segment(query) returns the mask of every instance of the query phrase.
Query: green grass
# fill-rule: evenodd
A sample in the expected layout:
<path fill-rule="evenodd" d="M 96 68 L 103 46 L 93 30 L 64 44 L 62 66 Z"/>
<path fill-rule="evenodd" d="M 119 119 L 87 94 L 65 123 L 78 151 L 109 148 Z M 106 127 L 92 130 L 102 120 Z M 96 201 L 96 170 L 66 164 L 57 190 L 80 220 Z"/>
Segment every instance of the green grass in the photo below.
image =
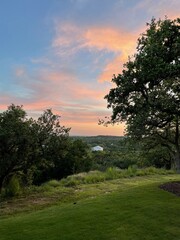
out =
<path fill-rule="evenodd" d="M 121 183 L 125 181 L 125 179 L 133 178 L 133 182 L 136 176 L 153 176 L 153 180 L 156 175 L 158 176 L 161 175 L 175 174 L 173 170 L 158 169 L 151 167 L 143 169 L 138 169 L 135 167 L 130 167 L 127 169 L 123 170 L 116 168 L 108 168 L 105 172 L 97 171 L 93 171 L 81 173 L 74 175 L 69 176 L 61 181 L 51 180 L 45 183 L 40 186 L 32 186 L 26 189 L 13 198 L 14 197 L 8 198 L 2 194 L 0 197 L 0 216 L 9 214 L 10 215 L 19 212 L 31 211 L 44 208 L 45 207 L 50 206 L 59 202 L 68 202 L 79 199 L 86 198 L 92 196 L 96 196 L 105 192 L 110 192 L 113 190 L 117 190 L 118 186 L 117 184 L 112 184 L 113 182 L 108 180 L 119 180 Z"/>
<path fill-rule="evenodd" d="M 142 169 L 138 169 L 135 167 L 131 167 L 131 166 L 127 169 L 123 169 L 115 168 L 111 167 L 106 169 L 104 172 L 96 170 L 97 171 L 91 171 L 87 173 L 85 172 L 73 175 L 68 176 L 68 177 L 61 180 L 60 183 L 65 186 L 76 186 L 83 183 L 88 184 L 102 182 L 108 180 L 116 179 L 133 177 L 138 176 L 154 175 L 158 174 L 159 175 L 173 174 L 176 173 L 172 170 L 158 169 L 154 167 L 150 167 Z M 50 182 L 46 184 L 50 185 L 51 181 Z"/>
<path fill-rule="evenodd" d="M 180 199 L 174 195 L 158 188 L 159 184 L 169 181 L 180 180 L 180 175 L 173 175 L 159 175 L 138 177 L 121 179 L 101 182 L 101 183 L 81 185 L 76 188 L 68 188 L 70 194 L 73 190 L 71 197 L 58 204 L 37 211 L 21 213 L 9 216 L 4 216 L 0 217 L 0 239 L 3 240 L 64 240 L 71 240 L 75 239 L 82 240 L 141 240 L 180 240 L 180 219 L 179 215 L 180 209 Z M 54 187 L 58 193 L 58 183 L 53 183 Z"/>

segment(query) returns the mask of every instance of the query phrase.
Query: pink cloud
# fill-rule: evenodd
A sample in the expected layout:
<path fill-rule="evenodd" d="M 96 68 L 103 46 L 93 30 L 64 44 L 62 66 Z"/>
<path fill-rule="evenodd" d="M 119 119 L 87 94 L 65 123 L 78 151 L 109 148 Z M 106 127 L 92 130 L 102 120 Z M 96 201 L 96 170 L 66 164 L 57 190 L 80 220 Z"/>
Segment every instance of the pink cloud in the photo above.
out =
<path fill-rule="evenodd" d="M 134 47 L 134 34 L 126 31 L 108 27 L 103 27 L 105 28 L 100 27 L 96 27 L 87 30 L 84 35 L 87 43 L 84 45 L 90 48 L 96 48 L 99 50 L 106 50 L 116 52 L 125 52 Z"/>
<path fill-rule="evenodd" d="M 14 73 L 17 89 L 22 89 L 23 92 L 28 92 L 27 97 L 21 97 L 17 95 L 11 98 L 15 104 L 23 104 L 28 113 L 36 117 L 41 114 L 44 109 L 51 108 L 55 112 L 62 116 L 62 124 L 69 127 L 72 127 L 72 134 L 86 134 L 88 130 L 92 136 L 92 134 L 96 135 L 101 133 L 110 134 L 114 128 L 106 128 L 98 125 L 98 119 L 110 114 L 110 111 L 106 109 L 106 101 L 103 99 L 109 90 L 109 85 L 95 81 L 85 82 L 80 81 L 75 72 L 66 70 L 58 70 L 57 65 L 59 64 L 53 63 L 53 58 L 43 57 L 42 58 L 30 60 L 35 64 L 44 64 L 45 67 L 30 72 L 24 67 L 20 66 L 15 69 Z M 62 59 L 64 57 L 64 53 L 68 54 L 74 54 L 82 49 L 85 49 L 89 51 L 98 51 L 113 52 L 116 56 L 112 62 L 108 62 L 100 77 L 101 82 L 107 79 L 107 74 L 113 74 L 118 68 L 118 62 L 122 60 L 126 54 L 133 46 L 134 35 L 124 31 L 109 27 L 107 28 L 95 27 L 86 29 L 82 29 L 79 27 L 72 24 L 56 25 L 56 36 L 53 41 L 52 45 L 55 55 L 57 52 Z M 8 103 L 9 97 L 3 101 L 9 105 L 12 103 Z M 120 135 L 122 135 L 122 128 L 120 131 Z M 126 44 L 128 38 L 129 44 Z M 4 109 L 5 105 L 0 107 Z M 117 136 L 117 128 L 115 131 Z"/>
<path fill-rule="evenodd" d="M 110 85 L 103 83 L 105 81 L 110 81 L 114 73 L 118 73 L 121 69 L 121 65 L 134 48 L 135 45 L 136 33 L 130 33 L 124 30 L 108 27 L 93 27 L 85 29 L 70 23 L 64 24 L 56 24 L 56 35 L 52 42 L 53 53 L 62 59 L 83 49 L 90 51 L 109 52 L 114 54 L 114 59 L 107 62 L 102 72 L 98 78 L 99 82 L 92 81 L 88 82 L 81 82 L 75 72 L 66 70 L 62 68 L 58 69 L 58 63 L 53 62 L 53 56 L 30 60 L 35 64 L 44 64 L 44 69 L 43 67 L 30 73 L 23 67 L 17 67 L 15 71 L 16 85 L 25 92 L 28 91 L 28 97 L 23 99 L 24 98 L 16 96 L 13 102 L 24 105 L 24 109 L 36 116 L 47 108 L 51 108 L 57 113 L 62 116 L 63 125 L 75 126 L 73 132 L 74 135 L 78 128 L 79 134 L 88 129 L 90 132 L 90 126 L 97 131 L 95 135 L 97 135 L 98 130 L 105 134 L 112 131 L 112 129 L 103 127 L 98 125 L 98 119 L 110 114 L 110 111 L 106 109 L 106 102 L 103 98 L 108 93 Z M 120 135 L 122 135 L 122 128 L 120 131 Z M 115 132 L 117 135 L 117 128 Z"/>
<path fill-rule="evenodd" d="M 91 103 L 91 101 L 96 101 L 102 98 L 106 89 L 101 87 L 94 86 L 90 83 L 80 82 L 77 77 L 72 74 L 67 72 L 63 72 L 53 71 L 44 70 L 39 73 L 38 79 L 42 79 L 35 84 L 35 89 L 42 93 L 44 98 L 48 98 L 49 96 L 58 99 L 62 99 L 67 101 L 76 102 L 74 103 L 79 102 L 84 99 L 84 104 L 88 103 L 89 99 Z"/>
<path fill-rule="evenodd" d="M 53 41 L 52 45 L 55 50 L 55 52 L 59 54 L 63 54 L 64 49 L 69 54 L 74 54 L 82 49 L 86 49 L 88 51 L 98 51 L 111 52 L 116 55 L 113 60 L 111 60 L 107 63 L 99 77 L 99 82 L 107 81 L 111 81 L 113 74 L 117 74 L 121 71 L 123 63 L 127 60 L 129 55 L 130 55 L 135 51 L 136 41 L 138 36 L 137 32 L 130 32 L 120 29 L 110 27 L 106 27 L 98 26 L 100 27 L 81 28 L 74 24 L 70 23 L 58 24 L 57 22 L 56 27 L 56 35 Z"/>
<path fill-rule="evenodd" d="M 124 125 L 117 125 L 105 127 L 104 126 L 100 126 L 96 123 L 95 122 L 90 124 L 85 122 L 80 124 L 76 123 L 72 123 L 68 126 L 66 123 L 66 127 L 71 127 L 71 135 L 80 135 L 84 136 L 91 135 L 89 136 L 106 135 L 111 135 L 120 136 L 124 135 Z"/>
<path fill-rule="evenodd" d="M 103 86 L 102 84 L 98 83 L 94 85 L 90 83 L 82 82 L 74 75 L 71 73 L 60 71 L 55 71 L 48 69 L 42 69 L 29 73 L 27 70 L 23 72 L 24 77 L 18 74 L 14 73 L 16 78 L 16 85 L 18 89 L 23 88 L 26 93 L 26 90 L 30 92 L 30 97 L 26 98 L 18 97 L 18 95 L 12 96 L 14 95 L 4 97 L 4 104 L 1 104 L 0 109 L 4 110 L 12 103 L 19 105 L 24 105 L 24 109 L 28 112 L 28 115 L 32 116 L 37 118 L 45 109 L 50 108 L 56 113 L 62 116 L 62 121 L 63 125 L 74 126 L 79 124 L 79 128 L 84 125 L 88 124 L 96 126 L 99 118 L 101 118 L 110 113 L 106 109 L 106 101 L 103 99 L 108 90 L 108 86 Z M 11 102 L 9 102 L 11 98 Z"/>
<path fill-rule="evenodd" d="M 67 47 L 73 53 L 83 48 L 86 48 L 90 50 L 103 50 L 115 52 L 128 52 L 134 45 L 134 40 L 136 36 L 136 33 L 131 33 L 122 29 L 120 29 L 109 27 L 101 27 L 103 26 L 96 27 L 82 28 L 72 23 L 66 23 L 60 24 L 56 23 L 56 27 L 55 29 L 56 33 L 52 43 L 52 47 L 56 48 L 56 50 L 62 50 L 61 47 L 67 51 Z"/>

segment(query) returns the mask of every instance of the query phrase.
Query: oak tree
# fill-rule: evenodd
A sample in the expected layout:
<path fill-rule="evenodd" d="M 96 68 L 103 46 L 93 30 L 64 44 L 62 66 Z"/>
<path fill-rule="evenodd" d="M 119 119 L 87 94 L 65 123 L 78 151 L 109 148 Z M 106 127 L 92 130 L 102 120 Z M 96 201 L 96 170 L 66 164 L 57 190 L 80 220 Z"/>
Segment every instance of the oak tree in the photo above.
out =
<path fill-rule="evenodd" d="M 175 168 L 180 172 L 180 18 L 173 20 L 166 18 L 164 20 L 158 19 L 160 20 L 152 19 L 148 25 L 146 30 L 139 38 L 137 44 L 137 52 L 128 61 L 124 66 L 122 73 L 113 77 L 112 81 L 116 86 L 109 91 L 109 94 L 105 96 L 108 103 L 108 108 L 112 108 L 112 114 L 109 123 L 126 122 L 126 131 L 129 136 L 141 139 L 149 137 L 154 137 L 164 146 L 166 146 L 169 151 L 173 156 Z"/>

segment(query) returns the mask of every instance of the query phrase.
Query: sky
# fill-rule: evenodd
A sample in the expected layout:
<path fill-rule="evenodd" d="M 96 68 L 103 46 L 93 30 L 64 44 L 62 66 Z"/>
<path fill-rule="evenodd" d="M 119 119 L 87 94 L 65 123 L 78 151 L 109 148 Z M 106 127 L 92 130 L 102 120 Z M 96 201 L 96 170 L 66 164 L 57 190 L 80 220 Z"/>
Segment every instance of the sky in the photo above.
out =
<path fill-rule="evenodd" d="M 53 113 L 57 114 L 61 116 L 61 125 L 67 127 L 71 127 L 70 135 L 94 136 L 97 135 L 117 135 L 121 136 L 124 134 L 125 124 L 120 124 L 107 127 L 98 124 L 98 120 L 111 115 L 112 110 L 107 108 L 107 103 L 104 97 L 113 86 L 111 81 L 113 74 L 121 73 L 123 65 L 132 54 L 136 52 L 137 40 L 146 28 L 146 23 L 151 21 L 152 17 L 164 19 L 165 16 L 172 19 L 180 17 L 180 0 L 60 0 L 0 0 L 0 112 L 5 111 L 9 105 L 13 104 L 18 105 L 23 105 L 24 109 L 30 117 L 37 118 L 47 109 L 52 109 Z"/>

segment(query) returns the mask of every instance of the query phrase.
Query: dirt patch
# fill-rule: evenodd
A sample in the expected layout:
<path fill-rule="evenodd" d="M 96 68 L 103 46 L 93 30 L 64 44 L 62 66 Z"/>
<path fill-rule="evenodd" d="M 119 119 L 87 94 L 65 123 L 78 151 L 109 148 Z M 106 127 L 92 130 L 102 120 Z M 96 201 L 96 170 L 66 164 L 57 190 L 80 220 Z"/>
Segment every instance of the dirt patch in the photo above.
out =
<path fill-rule="evenodd" d="M 175 181 L 177 182 L 170 182 L 160 185 L 160 188 L 164 190 L 172 193 L 179 197 L 180 197 L 180 181 Z"/>

